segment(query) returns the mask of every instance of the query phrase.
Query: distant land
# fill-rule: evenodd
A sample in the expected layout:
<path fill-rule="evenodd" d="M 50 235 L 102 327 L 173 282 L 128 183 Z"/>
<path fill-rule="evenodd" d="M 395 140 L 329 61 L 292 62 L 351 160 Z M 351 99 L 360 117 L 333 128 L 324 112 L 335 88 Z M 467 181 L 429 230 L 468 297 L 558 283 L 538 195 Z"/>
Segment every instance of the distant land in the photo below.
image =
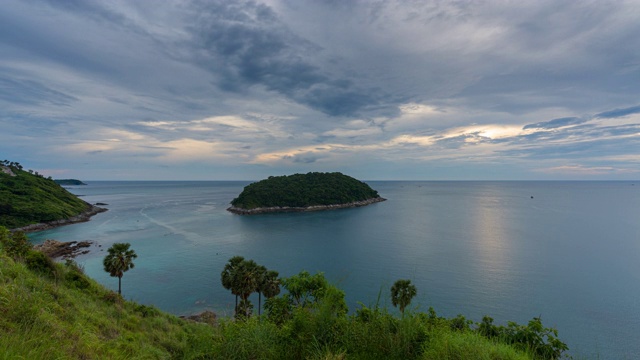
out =
<path fill-rule="evenodd" d="M 315 172 L 304 174 L 297 174 L 281 176 L 271 176 L 266 179 L 247 185 L 238 197 L 231 201 L 231 206 L 227 210 L 234 213 L 244 215 L 278 212 L 314 211 L 363 206 L 387 200 L 379 196 L 378 192 L 362 181 L 338 172 L 327 173 Z"/>
<path fill-rule="evenodd" d="M 5 160 L 0 162 L 0 225 L 10 229 L 28 231 L 36 231 L 78 222 L 86 221 L 92 216 L 107 209 L 94 206 L 80 199 L 69 192 L 50 178 L 46 178 L 37 172 L 26 170 L 18 163 Z"/>
<path fill-rule="evenodd" d="M 79 180 L 75 179 L 56 179 L 53 181 L 60 185 L 87 185 L 87 184 Z"/>

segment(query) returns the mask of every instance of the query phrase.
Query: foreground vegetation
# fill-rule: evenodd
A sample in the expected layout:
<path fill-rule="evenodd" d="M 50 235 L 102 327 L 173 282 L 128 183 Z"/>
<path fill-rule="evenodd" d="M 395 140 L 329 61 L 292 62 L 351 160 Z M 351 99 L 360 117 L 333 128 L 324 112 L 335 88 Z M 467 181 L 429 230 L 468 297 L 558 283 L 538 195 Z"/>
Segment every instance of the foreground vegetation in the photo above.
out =
<path fill-rule="evenodd" d="M 5 160 L 0 162 L 0 166 L 4 171 L 0 171 L 0 225 L 9 228 L 17 228 L 32 224 L 52 221 L 70 218 L 90 209 L 90 205 L 78 198 L 56 183 L 53 179 L 44 177 L 36 172 L 29 170 L 24 170 L 21 164 Z"/>
<path fill-rule="evenodd" d="M 214 328 L 208 325 L 188 322 L 157 310 L 153 307 L 126 301 L 115 292 L 108 290 L 83 274 L 82 268 L 70 261 L 65 264 L 55 263 L 41 253 L 30 249 L 23 233 L 9 234 L 6 229 L 0 228 L 0 335 L 0 359 L 132 359 L 203 358 L 213 347 Z"/>
<path fill-rule="evenodd" d="M 259 317 L 248 313 L 236 319 L 217 319 L 208 317 L 206 322 L 192 322 L 163 312 L 153 307 L 126 301 L 118 294 L 105 288 L 83 274 L 82 268 L 71 260 L 63 264 L 55 263 L 43 254 L 31 249 L 23 233 L 12 233 L 0 227 L 0 343 L 0 359 L 279 359 L 558 359 L 566 348 L 553 329 L 544 328 L 537 318 L 525 325 L 496 326 L 488 316 L 477 325 L 461 316 L 451 319 L 439 317 L 432 308 L 427 313 L 413 312 L 408 306 L 401 318 L 376 305 L 369 307 L 362 305 L 352 314 L 348 314 L 343 292 L 327 282 L 323 275 L 303 273 L 280 280 L 284 287 L 280 296 L 272 296 L 264 302 L 265 313 Z"/>
<path fill-rule="evenodd" d="M 237 208 L 246 209 L 278 207 L 303 207 L 329 205 L 344 204 L 380 198 L 379 194 L 365 183 L 338 172 L 330 173 L 311 172 L 306 174 L 297 174 L 286 176 L 272 176 L 267 179 L 256 182 L 246 186 L 239 196 L 232 201 L 231 205 Z"/>

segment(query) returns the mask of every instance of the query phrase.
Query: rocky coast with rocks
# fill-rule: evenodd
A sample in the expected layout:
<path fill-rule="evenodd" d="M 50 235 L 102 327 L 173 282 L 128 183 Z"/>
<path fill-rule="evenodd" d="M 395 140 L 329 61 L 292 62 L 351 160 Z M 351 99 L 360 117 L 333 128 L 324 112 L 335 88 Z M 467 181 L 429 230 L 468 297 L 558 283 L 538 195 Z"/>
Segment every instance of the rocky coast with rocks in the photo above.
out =
<path fill-rule="evenodd" d="M 307 212 L 338 209 L 347 208 L 360 207 L 384 201 L 387 199 L 380 197 L 360 201 L 341 204 L 323 205 L 319 205 L 304 207 L 264 207 L 249 209 L 240 208 L 232 206 L 226 209 L 230 212 L 241 215 L 252 215 L 269 213 L 290 212 Z"/>
<path fill-rule="evenodd" d="M 50 229 L 61 226 L 83 222 L 89 221 L 91 217 L 97 214 L 107 211 L 108 209 L 100 207 L 94 205 L 90 205 L 89 209 L 75 216 L 65 219 L 57 220 L 49 222 L 40 223 L 28 225 L 23 227 L 12 229 L 12 231 L 17 231 L 30 232 L 41 231 Z"/>
<path fill-rule="evenodd" d="M 94 243 L 90 241 L 79 241 L 63 242 L 51 239 L 47 239 L 43 244 L 35 245 L 34 250 L 40 251 L 52 259 L 62 258 L 63 259 L 72 259 L 79 255 L 89 253 L 89 249 Z"/>

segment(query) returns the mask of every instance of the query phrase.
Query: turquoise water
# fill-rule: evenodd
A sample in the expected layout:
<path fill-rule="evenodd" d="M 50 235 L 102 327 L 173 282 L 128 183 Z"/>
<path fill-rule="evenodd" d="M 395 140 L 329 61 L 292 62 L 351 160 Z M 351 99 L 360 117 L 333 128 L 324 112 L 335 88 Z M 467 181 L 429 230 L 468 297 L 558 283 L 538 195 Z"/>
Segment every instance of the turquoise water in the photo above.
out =
<path fill-rule="evenodd" d="M 31 234 L 34 244 L 50 238 L 66 241 L 94 240 L 97 244 L 91 253 L 77 258 L 89 275 L 114 290 L 118 282 L 103 271 L 101 262 L 108 247 L 115 242 L 129 242 L 139 256 L 134 267 L 122 279 L 124 297 L 180 315 L 209 310 L 231 315 L 235 298 L 220 285 L 220 271 L 231 256 L 242 255 L 288 276 L 303 270 L 320 271 L 346 291 L 350 309 L 356 309 L 358 301 L 373 305 L 382 290 L 381 302 L 390 306 L 387 289 L 399 278 L 409 278 L 417 285 L 418 295 L 414 302 L 422 311 L 433 305 L 440 316 L 463 315 L 477 322 L 487 313 L 502 325 L 510 320 L 522 323 L 541 315 L 544 325 L 558 327 L 561 339 L 569 344 L 573 355 L 604 359 L 640 359 L 640 183 L 624 182 L 368 182 L 388 201 L 361 208 L 321 212 L 238 216 L 224 210 L 248 182 L 92 182 L 88 185 L 68 188 L 88 201 L 108 203 L 108 212 L 97 215 L 89 222 Z"/>

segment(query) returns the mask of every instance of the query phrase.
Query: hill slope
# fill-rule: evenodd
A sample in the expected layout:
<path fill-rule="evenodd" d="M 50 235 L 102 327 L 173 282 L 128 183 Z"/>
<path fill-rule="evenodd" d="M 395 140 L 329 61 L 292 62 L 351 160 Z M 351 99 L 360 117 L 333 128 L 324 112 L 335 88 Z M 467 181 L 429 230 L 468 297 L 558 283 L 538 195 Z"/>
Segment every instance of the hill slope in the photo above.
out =
<path fill-rule="evenodd" d="M 85 276 L 76 265 L 48 264 L 36 256 L 27 256 L 26 262 L 16 261 L 0 251 L 0 349 L 0 358 L 5 359 L 173 359 L 203 358 L 202 354 L 211 350 L 213 330 L 210 326 L 185 321 L 151 307 L 123 300 L 118 294 L 108 290 Z"/>
<path fill-rule="evenodd" d="M 338 172 L 328 173 L 311 172 L 306 174 L 297 174 L 286 176 L 273 176 L 246 186 L 240 195 L 231 202 L 232 207 L 228 211 L 243 213 L 247 213 L 246 210 L 263 209 L 262 212 L 309 210 L 338 207 L 345 205 L 359 206 L 385 200 L 379 196 L 378 192 L 373 189 L 363 182 Z"/>
<path fill-rule="evenodd" d="M 75 263 L 55 264 L 40 256 L 33 256 L 33 251 L 22 260 L 16 260 L 3 251 L 0 240 L 0 342 L 0 357 L 8 359 L 307 359 L 481 359 L 522 360 L 535 358 L 526 350 L 520 351 L 514 346 L 492 341 L 465 327 L 457 318 L 450 320 L 428 316 L 420 313 L 410 314 L 399 319 L 383 310 L 362 308 L 355 316 L 336 316 L 326 312 L 325 306 L 299 312 L 280 326 L 266 318 L 237 321 L 209 317 L 207 323 L 195 323 L 163 312 L 153 307 L 123 300 L 117 293 L 108 290 L 83 274 L 81 269 Z M 7 231 L 0 227 L 0 238 L 7 236 Z"/>
<path fill-rule="evenodd" d="M 24 171 L 19 164 L 4 162 L 0 170 L 0 226 L 11 228 L 23 227 L 32 224 L 48 222 L 70 218 L 92 209 L 91 205 L 83 201 L 50 179 L 29 171 Z"/>

